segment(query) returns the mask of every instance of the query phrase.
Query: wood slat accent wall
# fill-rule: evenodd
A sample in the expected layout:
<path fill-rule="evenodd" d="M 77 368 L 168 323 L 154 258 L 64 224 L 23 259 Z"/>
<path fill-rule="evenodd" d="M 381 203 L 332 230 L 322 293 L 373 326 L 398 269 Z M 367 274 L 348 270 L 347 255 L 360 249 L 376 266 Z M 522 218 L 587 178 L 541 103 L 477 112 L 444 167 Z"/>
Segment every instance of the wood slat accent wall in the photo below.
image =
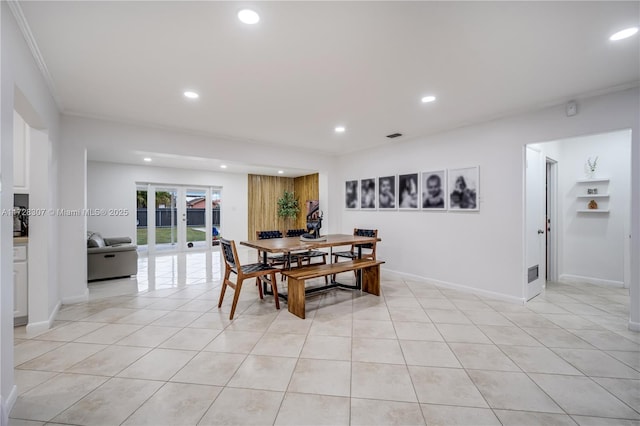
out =
<path fill-rule="evenodd" d="M 306 228 L 306 200 L 319 199 L 319 185 L 318 174 L 309 175 L 296 178 L 256 175 L 248 174 L 248 239 L 254 239 L 257 230 L 279 230 L 285 233 L 288 228 Z M 294 192 L 300 203 L 301 212 L 296 221 L 288 223 L 277 215 L 277 201 L 283 194 L 285 190 Z"/>
<path fill-rule="evenodd" d="M 316 173 L 314 174 L 298 177 L 294 179 L 294 190 L 295 194 L 298 198 L 301 208 L 301 212 L 297 219 L 295 226 L 292 228 L 306 228 L 306 200 L 319 200 L 319 175 Z M 320 207 L 321 211 L 323 208 L 321 205 Z"/>

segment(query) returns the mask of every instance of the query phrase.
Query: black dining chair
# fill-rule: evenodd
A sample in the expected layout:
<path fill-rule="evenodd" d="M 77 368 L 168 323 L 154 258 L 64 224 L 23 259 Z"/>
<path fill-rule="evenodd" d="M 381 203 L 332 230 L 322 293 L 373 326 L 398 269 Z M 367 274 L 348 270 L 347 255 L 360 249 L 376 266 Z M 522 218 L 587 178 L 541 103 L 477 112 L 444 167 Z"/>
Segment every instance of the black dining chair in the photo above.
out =
<path fill-rule="evenodd" d="M 349 251 L 341 251 L 333 253 L 334 263 L 338 261 L 339 258 L 356 259 L 358 258 L 358 249 L 360 249 L 361 254 L 361 258 L 366 259 L 376 260 L 376 242 L 371 243 L 359 244 L 352 244 Z M 377 238 L 378 230 L 362 229 L 354 228 L 353 235 L 355 236 L 370 237 Z M 335 274 L 333 278 L 335 281 Z"/>
<path fill-rule="evenodd" d="M 305 261 L 307 262 L 307 266 L 311 264 L 311 259 L 316 258 L 322 258 L 322 262 L 317 262 L 317 264 L 326 264 L 327 257 L 327 253 L 323 251 L 317 250 L 306 250 L 308 251 L 296 252 L 290 254 L 291 258 L 291 264 L 295 261 L 298 267 L 302 266 Z M 286 237 L 298 237 L 309 232 L 307 229 L 291 229 L 286 232 Z M 325 275 L 325 282 L 328 283 L 328 279 Z"/>
<path fill-rule="evenodd" d="M 220 242 L 223 254 L 225 265 L 225 272 L 219 297 L 218 308 L 222 306 L 224 297 L 227 287 L 234 289 L 234 295 L 229 319 L 233 319 L 243 282 L 246 278 L 256 278 L 256 283 L 258 287 L 260 299 L 264 298 L 261 281 L 271 285 L 274 296 L 276 309 L 280 309 L 277 287 L 276 273 L 280 270 L 271 266 L 261 262 L 252 264 L 242 265 L 241 266 L 234 241 L 221 238 Z M 232 273 L 237 275 L 236 284 L 229 279 Z"/>

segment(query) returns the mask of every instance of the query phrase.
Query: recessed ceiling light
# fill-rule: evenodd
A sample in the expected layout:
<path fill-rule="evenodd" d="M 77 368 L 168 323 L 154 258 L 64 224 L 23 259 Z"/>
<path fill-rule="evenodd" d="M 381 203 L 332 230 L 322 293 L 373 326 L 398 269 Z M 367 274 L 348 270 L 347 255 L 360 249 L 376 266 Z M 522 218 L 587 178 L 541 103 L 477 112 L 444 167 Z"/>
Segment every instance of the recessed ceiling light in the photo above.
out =
<path fill-rule="evenodd" d="M 336 128 L 334 129 L 336 133 L 342 133 L 346 131 L 346 128 L 343 126 L 336 126 L 338 127 L 334 127 Z"/>
<path fill-rule="evenodd" d="M 278 170 L 277 174 L 278 172 L 278 174 L 282 174 L 285 172 L 282 170 Z"/>
<path fill-rule="evenodd" d="M 257 12 L 254 11 L 249 9 L 244 9 L 239 11 L 237 15 L 239 20 L 244 23 L 250 25 L 251 25 L 255 24 L 259 22 L 260 18 Z"/>
<path fill-rule="evenodd" d="M 147 162 L 151 162 L 152 160 L 151 158 L 147 157 L 142 159 L 144 160 L 143 161 Z"/>
<path fill-rule="evenodd" d="M 422 103 L 427 103 L 434 102 L 436 99 L 436 97 L 431 95 L 427 96 L 426 96 L 421 99 Z"/>
<path fill-rule="evenodd" d="M 223 164 L 219 166 L 221 167 L 219 168 L 226 169 L 227 167 L 227 165 Z"/>
<path fill-rule="evenodd" d="M 199 94 L 195 92 L 191 91 L 186 91 L 183 93 L 185 97 L 191 99 L 195 99 L 199 98 Z"/>
<path fill-rule="evenodd" d="M 617 32 L 609 37 L 609 40 L 614 41 L 625 39 L 634 35 L 638 32 L 638 27 L 632 27 Z"/>

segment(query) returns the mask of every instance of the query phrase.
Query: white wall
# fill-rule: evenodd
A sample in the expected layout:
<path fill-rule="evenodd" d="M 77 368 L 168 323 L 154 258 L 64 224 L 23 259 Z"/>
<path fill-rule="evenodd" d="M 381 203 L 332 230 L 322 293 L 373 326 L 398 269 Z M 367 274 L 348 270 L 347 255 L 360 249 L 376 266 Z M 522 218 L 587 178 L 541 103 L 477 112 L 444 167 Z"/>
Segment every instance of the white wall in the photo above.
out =
<path fill-rule="evenodd" d="M 630 161 L 631 143 L 631 130 L 593 135 L 540 144 L 545 154 L 558 161 L 558 219 L 557 226 L 559 241 L 558 271 L 560 280 L 596 283 L 605 285 L 624 286 L 624 252 L 630 230 L 631 165 Z M 586 209 L 590 198 L 577 198 L 577 195 L 586 194 L 586 189 L 596 187 L 600 194 L 609 193 L 610 198 L 594 198 L 598 203 L 600 209 L 609 209 L 611 213 L 576 213 L 580 209 Z M 596 176 L 609 178 L 610 182 L 588 183 L 577 183 L 577 179 L 585 179 L 584 168 L 587 158 L 599 156 Z"/>
<path fill-rule="evenodd" d="M 247 239 L 248 208 L 247 189 L 248 178 L 246 174 L 223 173 L 147 166 L 139 166 L 90 161 L 87 165 L 87 209 L 128 209 L 130 216 L 91 216 L 87 218 L 87 229 L 100 232 L 104 236 L 128 236 L 135 241 L 136 231 L 136 183 L 140 182 L 203 186 L 222 186 L 221 225 L 225 236 L 238 240 Z"/>
<path fill-rule="evenodd" d="M 13 112 L 15 108 L 31 126 L 46 130 L 52 148 L 55 152 L 59 134 L 59 114 L 55 103 L 20 31 L 7 2 L 0 2 L 0 41 L 1 45 L 0 82 L 1 101 L 0 106 L 0 209 L 11 209 L 13 204 Z M 17 395 L 13 377 L 13 315 L 12 220 L 11 216 L 1 216 L 0 221 L 0 413 L 0 422 L 6 425 L 8 413 Z M 47 284 L 53 287 L 58 287 L 54 275 Z M 49 185 L 55 198 L 55 181 Z M 55 168 L 55 153 L 51 159 L 51 165 Z M 55 305 L 54 299 L 45 306 Z M 55 299 L 57 293 L 49 295 Z"/>
<path fill-rule="evenodd" d="M 337 189 L 332 195 L 333 214 L 340 216 L 340 231 L 350 232 L 353 227 L 377 228 L 382 241 L 378 250 L 387 270 L 399 271 L 434 281 L 524 302 L 524 242 L 523 238 L 524 148 L 526 144 L 631 128 L 635 171 L 639 167 L 638 119 L 640 112 L 638 87 L 601 96 L 579 100 L 579 115 L 566 117 L 563 104 L 530 113 L 466 127 L 435 135 L 415 139 L 341 157 L 339 171 L 330 178 L 330 186 Z M 480 165 L 480 211 L 463 213 L 386 211 L 345 211 L 343 207 L 343 186 L 346 179 L 471 166 Z M 632 319 L 639 309 L 634 298 L 640 299 L 638 288 L 639 273 L 637 266 L 632 274 Z M 632 234 L 638 239 L 638 220 Z M 640 257 L 636 246 L 631 259 Z M 635 185 L 639 185 L 638 174 L 634 172 Z M 634 194 L 638 197 L 640 187 L 635 187 Z M 636 204 L 634 217 L 640 212 Z"/>

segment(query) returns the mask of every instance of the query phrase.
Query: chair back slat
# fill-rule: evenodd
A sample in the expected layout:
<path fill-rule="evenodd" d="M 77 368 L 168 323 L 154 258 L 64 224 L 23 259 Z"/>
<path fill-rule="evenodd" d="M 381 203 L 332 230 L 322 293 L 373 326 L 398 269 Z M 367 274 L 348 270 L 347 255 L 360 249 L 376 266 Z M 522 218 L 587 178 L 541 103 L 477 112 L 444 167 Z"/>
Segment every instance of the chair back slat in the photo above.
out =
<path fill-rule="evenodd" d="M 235 251 L 233 246 L 235 241 L 231 240 L 227 240 L 221 237 L 220 242 L 224 257 L 225 262 L 229 265 L 229 267 L 233 269 L 237 268 L 237 262 L 234 253 Z"/>
<path fill-rule="evenodd" d="M 377 230 L 363 229 L 356 229 L 358 228 L 354 229 L 354 236 L 370 237 L 375 238 L 377 237 Z M 367 249 L 372 249 L 375 247 L 375 243 L 365 243 L 367 244 L 362 244 L 356 245 L 356 247 L 360 246 L 359 247 Z"/>
<path fill-rule="evenodd" d="M 287 230 L 286 235 L 288 237 L 298 237 L 309 232 L 305 229 L 289 229 L 291 230 Z"/>
<path fill-rule="evenodd" d="M 256 231 L 256 238 L 260 240 L 265 239 L 282 238 L 283 236 L 281 231 L 277 230 L 272 230 L 270 231 Z"/>

